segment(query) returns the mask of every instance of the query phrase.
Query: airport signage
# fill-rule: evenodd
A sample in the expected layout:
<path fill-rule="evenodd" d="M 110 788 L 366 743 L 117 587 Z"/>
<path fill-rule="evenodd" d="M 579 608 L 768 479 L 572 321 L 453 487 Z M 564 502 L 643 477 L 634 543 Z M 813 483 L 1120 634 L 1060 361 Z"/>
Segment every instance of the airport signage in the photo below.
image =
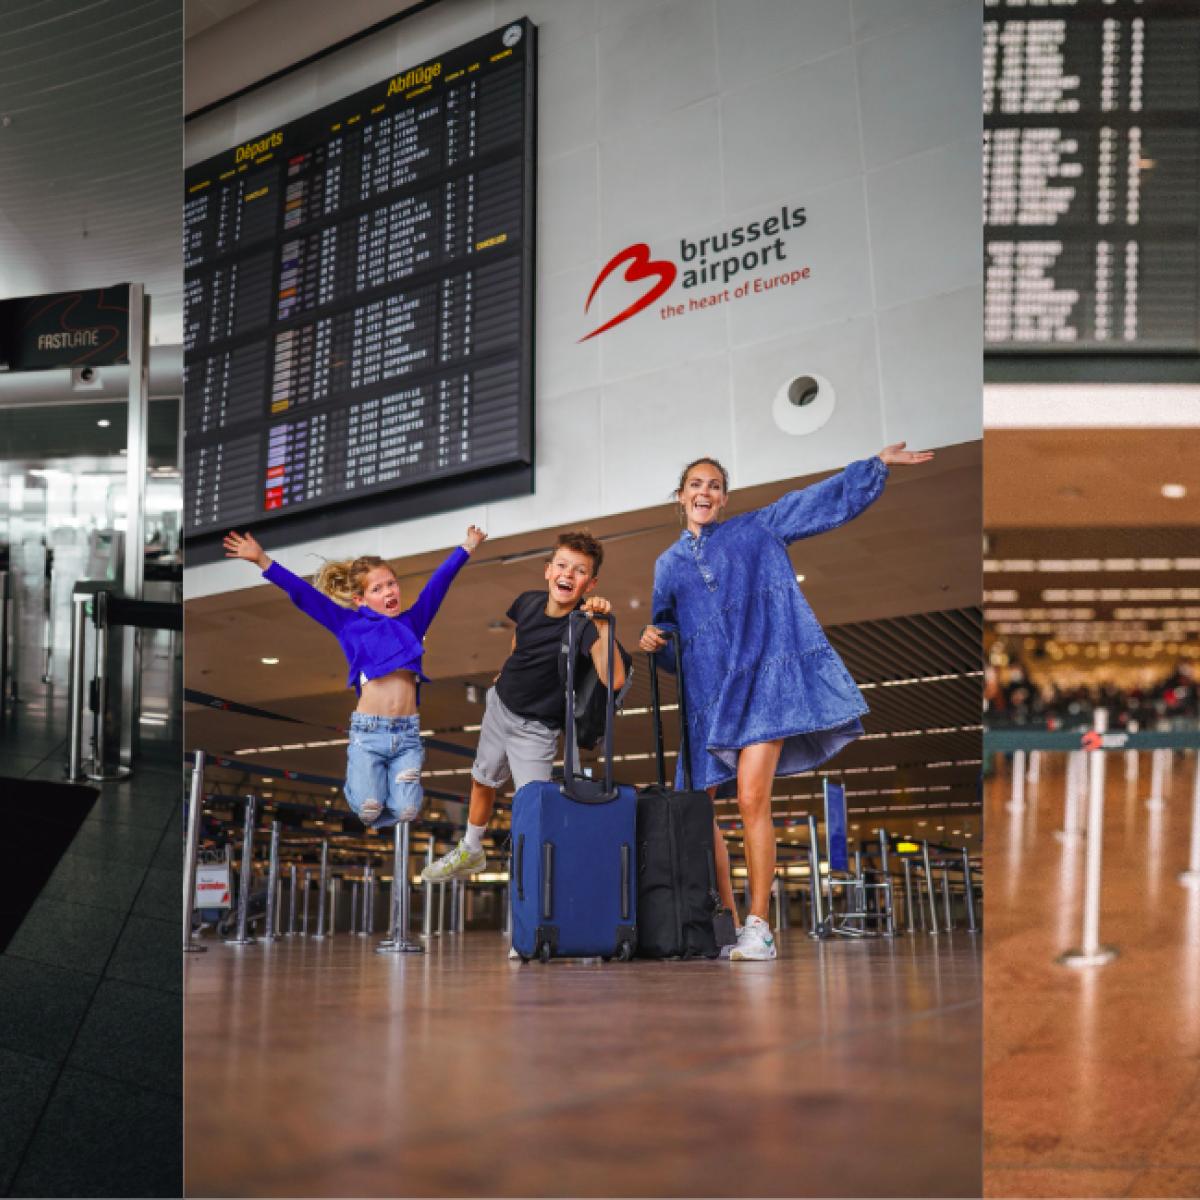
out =
<path fill-rule="evenodd" d="M 112 287 L 0 300 L 0 370 L 26 371 L 127 364 L 129 339 L 129 284 Z"/>

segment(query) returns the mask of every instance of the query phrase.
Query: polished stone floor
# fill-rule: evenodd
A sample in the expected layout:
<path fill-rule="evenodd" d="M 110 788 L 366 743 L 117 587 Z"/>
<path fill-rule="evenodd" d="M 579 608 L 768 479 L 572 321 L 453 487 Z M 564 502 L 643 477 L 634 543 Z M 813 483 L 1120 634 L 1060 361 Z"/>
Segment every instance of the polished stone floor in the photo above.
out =
<path fill-rule="evenodd" d="M 216 943 L 186 962 L 185 1104 L 187 1193 L 198 1196 L 979 1196 L 980 1181 L 981 960 L 977 939 L 964 932 L 817 945 L 794 930 L 775 963 L 522 964 L 508 960 L 502 935 L 486 931 L 432 938 L 428 954 L 398 958 L 373 954 L 373 939 L 342 937 L 231 947 Z"/>
<path fill-rule="evenodd" d="M 100 795 L 0 958 L 0 1196 L 181 1196 L 182 1173 L 180 936 L 182 771 L 178 691 L 178 663 L 171 640 L 162 635 L 147 647 L 143 680 L 145 712 L 154 723 L 143 725 L 141 751 L 132 779 L 99 785 Z M 0 775 L 61 781 L 65 776 L 66 720 L 64 689 L 41 685 L 23 680 L 22 700 L 0 724 Z M 21 829 L 10 825 L 0 830 L 8 845 L 19 844 Z"/>
<path fill-rule="evenodd" d="M 1009 767 L 990 784 L 986 796 L 988 907 L 985 1002 L 985 1191 L 992 1197 L 1200 1196 L 1200 889 L 1183 888 L 1176 877 L 1187 865 L 1195 756 L 1176 756 L 1165 805 L 1149 808 L 1150 755 L 1142 754 L 1137 779 L 1127 779 L 1125 755 L 1112 752 L 1107 759 L 1100 941 L 1117 946 L 1120 955 L 1108 965 L 1079 969 L 1058 965 L 1055 956 L 1080 944 L 1085 840 L 1054 837 L 1064 827 L 1064 756 L 1043 756 L 1040 783 L 1027 794 L 1024 812 L 1009 811 Z"/>

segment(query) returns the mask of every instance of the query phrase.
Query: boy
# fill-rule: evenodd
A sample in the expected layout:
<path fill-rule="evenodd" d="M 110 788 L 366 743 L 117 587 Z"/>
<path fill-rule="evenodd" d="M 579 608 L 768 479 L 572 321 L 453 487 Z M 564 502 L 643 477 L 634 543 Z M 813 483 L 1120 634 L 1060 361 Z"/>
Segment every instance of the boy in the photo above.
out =
<path fill-rule="evenodd" d="M 511 652 L 488 695 L 474 764 L 466 834 L 456 847 L 423 870 L 422 880 L 437 883 L 483 871 L 487 860 L 481 842 L 494 809 L 497 790 L 511 778 L 516 791 L 529 781 L 549 781 L 565 716 L 565 701 L 558 663 L 569 614 L 576 608 L 593 616 L 612 612 L 609 601 L 593 594 L 604 552 L 599 542 L 585 531 L 560 534 L 554 552 L 545 569 L 548 590 L 530 591 L 518 596 L 506 614 L 516 625 Z M 579 654 L 589 656 L 602 683 L 608 679 L 608 642 L 592 620 L 579 638 Z M 619 691 L 626 677 L 620 654 L 614 664 L 614 687 Z"/>

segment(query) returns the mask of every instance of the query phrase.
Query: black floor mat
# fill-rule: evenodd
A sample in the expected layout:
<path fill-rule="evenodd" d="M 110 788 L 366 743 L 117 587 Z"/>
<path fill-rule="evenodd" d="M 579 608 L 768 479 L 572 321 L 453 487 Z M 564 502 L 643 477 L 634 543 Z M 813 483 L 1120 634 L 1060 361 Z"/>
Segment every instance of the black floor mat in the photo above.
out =
<path fill-rule="evenodd" d="M 70 845 L 99 795 L 96 788 L 47 781 L 0 777 L 0 953 L 4 950 Z"/>

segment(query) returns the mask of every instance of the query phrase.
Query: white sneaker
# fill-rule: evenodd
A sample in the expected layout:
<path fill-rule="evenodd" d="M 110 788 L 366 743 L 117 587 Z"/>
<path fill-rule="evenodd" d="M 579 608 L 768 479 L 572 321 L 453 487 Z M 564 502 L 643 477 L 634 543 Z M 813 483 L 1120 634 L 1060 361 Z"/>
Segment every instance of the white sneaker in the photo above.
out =
<path fill-rule="evenodd" d="M 749 916 L 740 931 L 737 944 L 732 947 L 729 957 L 735 961 L 748 961 L 773 960 L 777 956 L 775 940 L 767 923 L 757 916 Z"/>
<path fill-rule="evenodd" d="M 508 953 L 508 957 L 510 960 L 515 959 L 519 959 L 520 955 L 514 946 L 510 946 Z"/>
<path fill-rule="evenodd" d="M 483 870 L 486 865 L 486 854 L 482 849 L 474 853 L 468 848 L 464 839 L 454 848 L 425 868 L 422 872 L 421 878 L 424 882 L 439 883 L 461 877 L 467 877 Z"/>

